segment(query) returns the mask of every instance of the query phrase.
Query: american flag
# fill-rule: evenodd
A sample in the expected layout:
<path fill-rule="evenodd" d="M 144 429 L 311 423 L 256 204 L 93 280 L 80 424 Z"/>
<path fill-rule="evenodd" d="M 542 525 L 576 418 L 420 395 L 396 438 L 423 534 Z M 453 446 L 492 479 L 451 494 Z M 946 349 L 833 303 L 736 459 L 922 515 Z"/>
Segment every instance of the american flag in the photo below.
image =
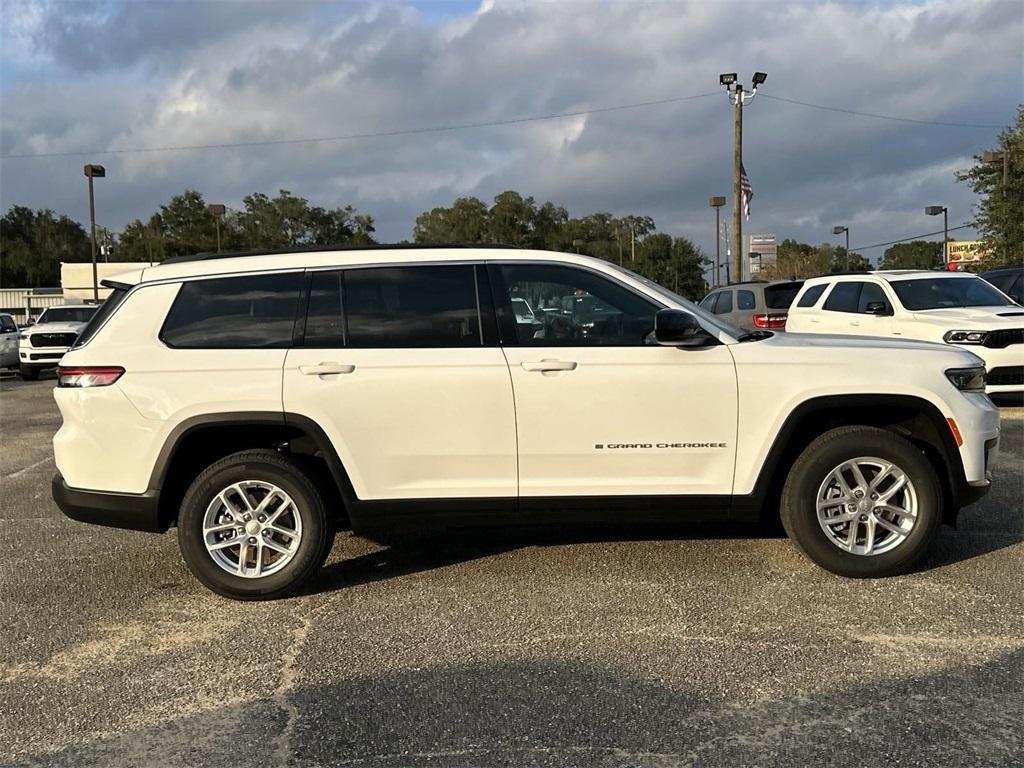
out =
<path fill-rule="evenodd" d="M 746 221 L 749 221 L 750 215 L 750 202 L 753 197 L 753 193 L 751 184 L 744 167 L 741 162 L 741 193 L 742 205 Z"/>

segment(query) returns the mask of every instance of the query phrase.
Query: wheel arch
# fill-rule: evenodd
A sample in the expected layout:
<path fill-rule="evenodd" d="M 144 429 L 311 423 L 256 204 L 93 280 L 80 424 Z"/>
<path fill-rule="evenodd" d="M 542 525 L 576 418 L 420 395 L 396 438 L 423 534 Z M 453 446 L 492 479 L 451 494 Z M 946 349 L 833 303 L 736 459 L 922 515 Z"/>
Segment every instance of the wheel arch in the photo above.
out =
<path fill-rule="evenodd" d="M 946 420 L 934 404 L 918 396 L 892 394 L 866 394 L 862 395 L 829 395 L 812 398 L 801 403 L 791 412 L 777 433 L 758 474 L 752 494 L 746 498 L 767 516 L 776 517 L 783 484 L 791 466 L 802 451 L 817 437 L 832 429 L 843 426 L 864 425 L 885 428 L 902 435 L 919 447 L 929 459 L 942 484 L 945 522 L 954 523 L 959 507 L 958 499 L 964 496 L 967 486 L 959 450 Z"/>
<path fill-rule="evenodd" d="M 356 497 L 346 469 L 326 433 L 315 421 L 299 414 L 264 411 L 204 414 L 190 417 L 176 426 L 165 441 L 151 472 L 149 488 L 159 492 L 159 521 L 164 528 L 174 525 L 181 500 L 190 483 L 210 463 L 238 451 L 259 447 L 287 447 L 290 453 L 307 461 L 328 499 L 345 517 Z"/>

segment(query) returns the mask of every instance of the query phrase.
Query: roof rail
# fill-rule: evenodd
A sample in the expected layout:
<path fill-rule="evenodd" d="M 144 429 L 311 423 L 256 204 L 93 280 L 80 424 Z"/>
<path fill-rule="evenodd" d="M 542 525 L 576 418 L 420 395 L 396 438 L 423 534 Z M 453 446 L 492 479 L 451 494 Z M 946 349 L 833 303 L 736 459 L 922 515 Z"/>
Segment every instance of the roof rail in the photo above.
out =
<path fill-rule="evenodd" d="M 496 243 L 481 243 L 427 244 L 399 243 L 397 244 L 380 244 L 300 247 L 276 249 L 222 252 L 204 252 L 188 255 L 173 256 L 163 260 L 160 264 L 170 264 L 230 258 L 237 258 L 253 256 L 274 255 L 342 251 L 405 250 L 438 249 L 515 249 L 521 246 Z"/>

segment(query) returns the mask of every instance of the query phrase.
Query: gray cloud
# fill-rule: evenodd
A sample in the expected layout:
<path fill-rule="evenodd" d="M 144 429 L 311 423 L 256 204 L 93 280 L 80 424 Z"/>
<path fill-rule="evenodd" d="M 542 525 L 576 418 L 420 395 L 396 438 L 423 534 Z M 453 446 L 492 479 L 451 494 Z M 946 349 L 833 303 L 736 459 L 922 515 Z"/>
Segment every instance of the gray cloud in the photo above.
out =
<path fill-rule="evenodd" d="M 180 145 L 335 135 L 490 120 L 715 91 L 719 71 L 770 72 L 763 94 L 920 119 L 1007 123 L 1022 91 L 1022 13 L 1017 0 L 960 1 L 884 5 L 776 3 L 495 3 L 477 14 L 437 23 L 398 3 L 364 4 L 139 3 L 88 8 L 51 7 L 21 25 L 18 38 L 34 55 L 6 47 L 19 66 L 3 83 L 3 153 Z M 318 144 L 97 157 L 109 167 L 97 203 L 107 226 L 119 227 L 187 187 L 199 188 L 210 199 L 237 205 L 248 191 L 286 188 L 324 205 L 351 203 L 375 216 L 384 239 L 408 238 L 416 213 L 468 193 L 487 199 L 507 188 L 564 204 L 576 215 L 596 210 L 649 213 L 663 229 L 692 237 L 713 252 L 709 194 L 728 194 L 731 182 L 731 107 L 722 94 L 701 100 L 513 126 Z M 746 112 L 745 161 L 756 191 L 749 231 L 771 231 L 815 242 L 829 239 L 832 223 L 850 223 L 854 244 L 881 241 L 935 228 L 920 210 L 925 204 L 947 204 L 954 222 L 967 218 L 972 199 L 969 189 L 953 183 L 953 171 L 992 143 L 997 131 L 917 126 L 824 112 L 758 97 Z M 0 203 L 51 207 L 84 219 L 82 158 L 4 159 L 0 173 Z"/>

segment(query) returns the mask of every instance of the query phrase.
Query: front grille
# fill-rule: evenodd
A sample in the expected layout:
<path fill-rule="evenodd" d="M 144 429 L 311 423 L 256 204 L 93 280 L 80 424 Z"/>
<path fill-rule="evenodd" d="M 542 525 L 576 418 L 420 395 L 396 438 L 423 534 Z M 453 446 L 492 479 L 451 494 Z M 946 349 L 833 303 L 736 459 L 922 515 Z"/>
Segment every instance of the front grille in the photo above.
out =
<path fill-rule="evenodd" d="M 1024 385 L 1024 365 L 1020 366 L 1004 366 L 991 369 L 986 376 L 986 384 L 993 386 Z"/>
<path fill-rule="evenodd" d="M 74 342 L 77 336 L 75 333 L 37 333 L 30 335 L 30 342 L 32 347 L 70 347 Z"/>
<path fill-rule="evenodd" d="M 1019 328 L 1015 329 L 1007 329 L 990 331 L 985 339 L 984 346 L 990 348 L 1004 348 L 1011 345 L 1024 344 L 1024 328 Z"/>
<path fill-rule="evenodd" d="M 61 355 L 52 353 L 40 353 L 38 354 L 30 354 L 30 360 L 35 361 L 45 360 L 56 362 L 61 358 Z"/>

